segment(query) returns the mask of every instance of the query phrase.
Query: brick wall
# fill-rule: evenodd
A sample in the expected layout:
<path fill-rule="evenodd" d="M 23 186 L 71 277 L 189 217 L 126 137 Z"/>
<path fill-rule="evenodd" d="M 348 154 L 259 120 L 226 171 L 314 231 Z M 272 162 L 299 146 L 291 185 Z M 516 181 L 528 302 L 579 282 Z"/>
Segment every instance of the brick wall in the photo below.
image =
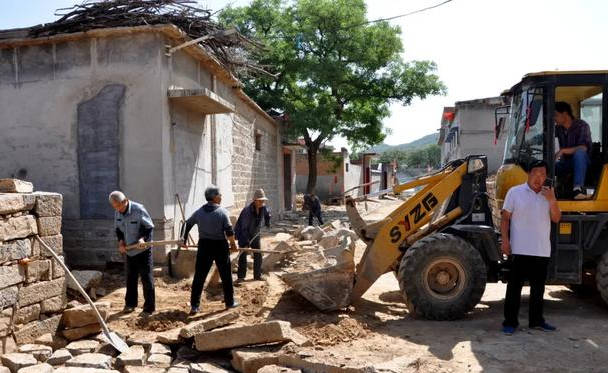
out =
<path fill-rule="evenodd" d="M 235 113 L 232 126 L 233 144 L 234 148 L 232 157 L 233 175 L 234 212 L 236 213 L 246 205 L 252 198 L 254 190 L 262 187 L 269 199 L 268 204 L 272 210 L 278 211 L 280 207 L 279 186 L 278 179 L 282 161 L 278 159 L 279 132 L 276 126 L 263 117 L 257 116 L 255 120 L 249 119 L 254 115 L 248 116 Z M 256 130 L 261 136 L 260 150 L 255 149 L 255 138 Z M 247 113 L 243 105 L 236 113 Z"/>
<path fill-rule="evenodd" d="M 63 199 L 61 194 L 39 192 L 31 193 L 32 188 L 31 184 L 11 179 L 0 179 L 0 354 L 13 352 L 16 344 L 33 343 L 34 339 L 46 333 L 55 333 L 59 326 L 61 315 L 66 305 L 65 274 L 62 268 L 38 242 L 34 237 L 37 233 L 59 256 L 63 254 L 63 245 L 61 231 L 61 216 Z"/>

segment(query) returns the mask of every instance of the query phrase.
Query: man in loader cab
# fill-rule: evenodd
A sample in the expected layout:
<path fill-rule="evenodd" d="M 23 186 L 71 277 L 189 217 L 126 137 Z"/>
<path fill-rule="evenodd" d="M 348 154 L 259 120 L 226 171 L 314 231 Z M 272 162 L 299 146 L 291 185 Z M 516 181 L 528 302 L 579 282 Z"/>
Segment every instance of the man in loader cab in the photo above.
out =
<path fill-rule="evenodd" d="M 526 183 L 512 187 L 507 193 L 503 206 L 501 223 L 502 251 L 511 261 L 504 310 L 503 332 L 507 335 L 513 334 L 518 325 L 518 317 L 520 305 L 521 292 L 525 279 L 529 280 L 530 286 L 529 317 L 529 328 L 553 332 L 556 328 L 545 322 L 543 315 L 543 298 L 548 265 L 551 253 L 550 233 L 551 229 L 551 222 L 558 223 L 561 217 L 561 212 L 557 203 L 553 188 L 544 186 L 547 175 L 548 167 L 546 162 L 538 160 L 531 164 L 528 173 L 528 179 Z"/>
<path fill-rule="evenodd" d="M 569 173 L 573 173 L 573 198 L 577 200 L 587 199 L 587 195 L 584 189 L 584 185 L 587 169 L 590 163 L 589 153 L 592 145 L 590 127 L 585 121 L 574 118 L 571 106 L 565 102 L 561 101 L 555 103 L 555 109 L 556 135 L 558 139 L 560 149 L 556 154 L 556 173 L 558 177 L 562 178 Z"/>

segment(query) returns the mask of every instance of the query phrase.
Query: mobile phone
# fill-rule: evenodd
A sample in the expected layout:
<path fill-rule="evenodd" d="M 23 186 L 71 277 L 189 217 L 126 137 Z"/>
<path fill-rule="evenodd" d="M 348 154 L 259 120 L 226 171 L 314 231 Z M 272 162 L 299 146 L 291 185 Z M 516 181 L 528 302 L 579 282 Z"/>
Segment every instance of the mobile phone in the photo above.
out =
<path fill-rule="evenodd" d="M 547 178 L 544 183 L 543 185 L 547 187 L 552 188 L 554 184 L 554 180 L 551 178 Z"/>

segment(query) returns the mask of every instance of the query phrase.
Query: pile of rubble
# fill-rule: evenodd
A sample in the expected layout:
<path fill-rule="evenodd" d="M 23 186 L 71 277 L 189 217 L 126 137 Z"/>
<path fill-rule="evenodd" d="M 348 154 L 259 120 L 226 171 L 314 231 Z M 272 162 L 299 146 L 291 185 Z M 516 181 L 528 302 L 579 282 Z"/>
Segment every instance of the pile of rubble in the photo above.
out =
<path fill-rule="evenodd" d="M 14 179 L 0 179 L 0 354 L 15 351 L 16 345 L 30 343 L 44 333 L 55 333 L 58 329 L 62 313 L 66 306 L 65 287 L 66 283 L 64 270 L 39 243 L 34 237 L 38 234 L 58 255 L 62 255 L 63 241 L 61 231 L 62 195 L 57 193 L 33 192 L 33 184 Z"/>

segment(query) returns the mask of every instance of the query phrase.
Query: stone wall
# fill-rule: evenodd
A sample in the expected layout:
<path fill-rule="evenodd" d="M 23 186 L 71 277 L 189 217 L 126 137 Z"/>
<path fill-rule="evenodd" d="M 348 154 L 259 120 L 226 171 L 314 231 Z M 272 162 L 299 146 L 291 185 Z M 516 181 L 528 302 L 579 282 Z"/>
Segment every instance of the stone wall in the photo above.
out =
<path fill-rule="evenodd" d="M 47 333 L 55 333 L 61 320 L 61 314 L 66 307 L 65 272 L 46 250 L 34 237 L 37 233 L 62 259 L 63 247 L 61 231 L 62 195 L 57 193 L 36 192 L 32 194 L 33 184 L 13 179 L 0 179 L 0 354 L 13 352 L 16 344 L 32 343 L 38 336 Z"/>

